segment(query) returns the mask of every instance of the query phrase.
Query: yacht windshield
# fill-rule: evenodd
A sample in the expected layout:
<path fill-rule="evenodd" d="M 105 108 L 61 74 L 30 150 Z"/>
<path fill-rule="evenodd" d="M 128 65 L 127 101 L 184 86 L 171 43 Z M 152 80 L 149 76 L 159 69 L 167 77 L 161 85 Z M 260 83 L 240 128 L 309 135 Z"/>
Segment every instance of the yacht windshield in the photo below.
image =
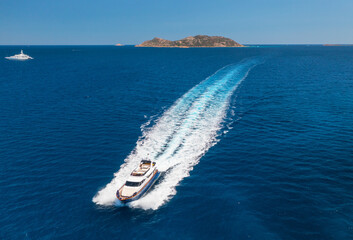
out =
<path fill-rule="evenodd" d="M 140 182 L 136 182 L 126 181 L 125 186 L 131 187 L 135 187 L 140 186 L 143 182 L 144 180 Z"/>

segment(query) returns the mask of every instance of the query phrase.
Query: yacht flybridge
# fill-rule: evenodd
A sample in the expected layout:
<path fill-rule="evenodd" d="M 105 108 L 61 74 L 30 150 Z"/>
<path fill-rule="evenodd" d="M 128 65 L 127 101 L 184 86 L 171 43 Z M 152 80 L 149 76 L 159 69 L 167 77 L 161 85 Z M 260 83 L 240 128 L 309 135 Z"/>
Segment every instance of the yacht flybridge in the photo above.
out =
<path fill-rule="evenodd" d="M 156 163 L 149 160 L 142 160 L 137 168 L 132 172 L 123 186 L 117 191 L 116 196 L 121 202 L 125 203 L 136 200 L 143 196 L 151 187 L 156 181 L 160 175 L 160 173 L 156 167 Z"/>
<path fill-rule="evenodd" d="M 20 54 L 13 55 L 15 56 L 5 57 L 5 58 L 9 60 L 24 60 L 33 59 L 33 58 L 23 53 L 23 51 L 22 49 Z"/>

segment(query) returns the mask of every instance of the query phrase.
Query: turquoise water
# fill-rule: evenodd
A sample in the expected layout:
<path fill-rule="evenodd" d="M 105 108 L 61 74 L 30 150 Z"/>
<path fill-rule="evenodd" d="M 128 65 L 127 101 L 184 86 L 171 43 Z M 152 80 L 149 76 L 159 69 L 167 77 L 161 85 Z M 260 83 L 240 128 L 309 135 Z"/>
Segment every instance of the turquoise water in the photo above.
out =
<path fill-rule="evenodd" d="M 22 49 L 35 60 L 20 62 L 0 59 L 0 144 L 1 148 L 0 207 L 0 239 L 120 239 L 125 238 L 142 239 L 309 239 L 351 239 L 353 235 L 353 200 L 351 193 L 353 166 L 352 133 L 353 47 L 291 46 L 215 49 L 170 49 L 94 46 L 17 46 L 1 46 L 0 53 L 3 57 L 13 55 Z M 115 193 L 138 162 L 147 155 L 156 161 L 163 175 L 149 192 L 141 199 L 125 206 L 116 201 Z"/>

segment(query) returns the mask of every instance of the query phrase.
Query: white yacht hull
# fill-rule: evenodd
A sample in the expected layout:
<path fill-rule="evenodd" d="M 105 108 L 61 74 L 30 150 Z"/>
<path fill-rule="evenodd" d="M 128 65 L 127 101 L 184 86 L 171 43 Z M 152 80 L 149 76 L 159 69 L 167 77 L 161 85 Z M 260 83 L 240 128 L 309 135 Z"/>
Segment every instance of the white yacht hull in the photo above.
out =
<path fill-rule="evenodd" d="M 5 58 L 9 60 L 22 61 L 33 59 L 34 58 L 26 58 L 24 59 L 20 58 L 6 57 Z"/>
<path fill-rule="evenodd" d="M 156 171 L 153 175 L 143 187 L 137 192 L 133 195 L 128 197 L 125 197 L 121 195 L 121 191 L 124 186 L 123 186 L 117 191 L 116 196 L 122 203 L 126 203 L 137 200 L 143 196 L 153 185 L 158 179 L 159 178 L 161 173 L 157 170 Z"/>

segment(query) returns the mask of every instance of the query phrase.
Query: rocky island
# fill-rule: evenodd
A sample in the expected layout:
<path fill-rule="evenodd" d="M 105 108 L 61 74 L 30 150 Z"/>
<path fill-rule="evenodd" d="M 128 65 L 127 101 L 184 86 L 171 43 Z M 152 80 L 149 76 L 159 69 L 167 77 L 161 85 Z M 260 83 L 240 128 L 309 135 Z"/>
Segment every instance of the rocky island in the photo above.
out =
<path fill-rule="evenodd" d="M 192 36 L 184 38 L 180 40 L 172 41 L 159 38 L 156 37 L 151 40 L 146 41 L 141 44 L 137 45 L 134 46 L 137 47 L 177 47 L 181 48 L 200 47 L 244 47 L 244 45 L 240 44 L 229 38 L 218 36 L 196 35 L 198 36 Z"/>

